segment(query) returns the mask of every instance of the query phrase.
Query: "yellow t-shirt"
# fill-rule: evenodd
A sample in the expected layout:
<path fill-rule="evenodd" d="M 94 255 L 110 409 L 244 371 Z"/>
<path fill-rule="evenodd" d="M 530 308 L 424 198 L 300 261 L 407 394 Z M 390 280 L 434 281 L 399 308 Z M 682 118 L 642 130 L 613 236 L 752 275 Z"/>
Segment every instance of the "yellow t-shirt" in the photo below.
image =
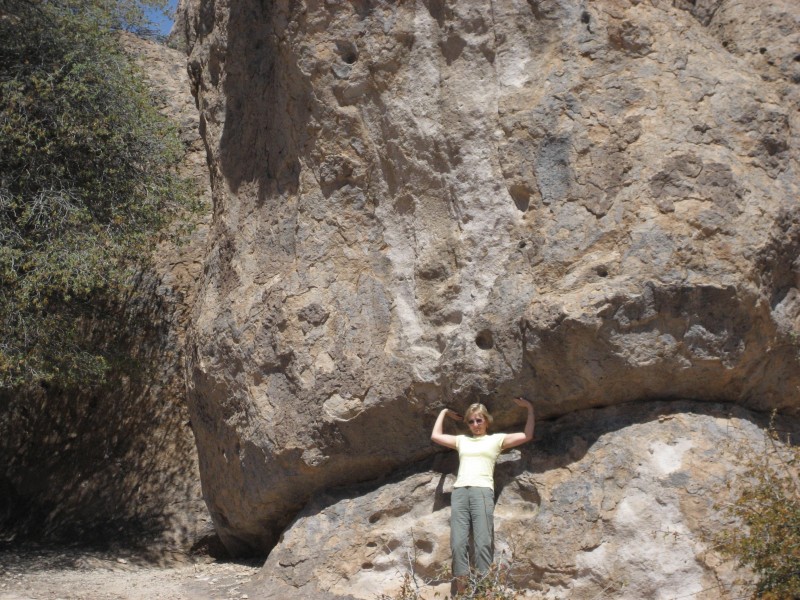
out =
<path fill-rule="evenodd" d="M 456 445 L 459 456 L 459 466 L 457 478 L 454 487 L 486 487 L 494 490 L 493 472 L 496 460 L 501 452 L 505 434 L 501 433 L 475 437 L 460 435 L 456 436 Z"/>

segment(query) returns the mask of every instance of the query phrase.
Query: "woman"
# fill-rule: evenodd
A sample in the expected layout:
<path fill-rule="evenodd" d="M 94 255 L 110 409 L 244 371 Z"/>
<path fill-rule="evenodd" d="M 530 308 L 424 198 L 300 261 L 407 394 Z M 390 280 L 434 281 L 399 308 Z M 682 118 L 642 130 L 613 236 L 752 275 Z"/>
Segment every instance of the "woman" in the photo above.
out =
<path fill-rule="evenodd" d="M 469 572 L 468 551 L 468 538 L 471 525 L 474 541 L 476 570 L 481 574 L 486 574 L 493 560 L 494 464 L 501 451 L 528 442 L 533 438 L 534 422 L 534 411 L 532 403 L 521 397 L 514 400 L 517 405 L 527 408 L 528 414 L 524 432 L 507 434 L 487 434 L 492 418 L 483 404 L 477 403 L 470 405 L 463 418 L 457 413 L 449 409 L 443 409 L 438 416 L 431 435 L 432 442 L 459 451 L 459 468 L 451 499 L 451 537 L 452 569 L 458 588 L 462 587 Z M 472 436 L 459 435 L 455 436 L 443 433 L 443 424 L 446 416 L 458 421 L 466 421 Z"/>

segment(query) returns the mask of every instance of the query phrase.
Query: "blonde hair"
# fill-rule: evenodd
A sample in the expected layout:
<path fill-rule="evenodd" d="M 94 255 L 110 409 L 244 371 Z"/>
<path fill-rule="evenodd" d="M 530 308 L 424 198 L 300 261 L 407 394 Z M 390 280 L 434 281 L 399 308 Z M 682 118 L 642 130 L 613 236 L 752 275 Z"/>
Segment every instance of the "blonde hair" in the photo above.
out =
<path fill-rule="evenodd" d="M 488 425 L 491 425 L 493 421 L 493 418 L 490 414 L 485 406 L 481 403 L 474 403 L 469 406 L 465 412 L 464 421 L 466 421 L 471 415 L 475 414 L 479 414 L 484 417 Z"/>

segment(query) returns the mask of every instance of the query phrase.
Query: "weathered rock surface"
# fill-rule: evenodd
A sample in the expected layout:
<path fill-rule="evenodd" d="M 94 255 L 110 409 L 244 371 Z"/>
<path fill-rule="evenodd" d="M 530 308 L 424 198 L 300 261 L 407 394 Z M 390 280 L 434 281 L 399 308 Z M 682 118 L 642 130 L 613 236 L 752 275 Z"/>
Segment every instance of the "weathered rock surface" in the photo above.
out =
<path fill-rule="evenodd" d="M 392 2 L 201 0 L 183 5 L 181 19 L 190 49 L 189 64 L 210 163 L 215 207 L 211 243 L 193 321 L 188 387 L 206 500 L 221 538 L 233 553 L 269 550 L 291 518 L 317 490 L 372 479 L 432 454 L 429 432 L 436 410 L 481 399 L 496 413 L 501 430 L 518 418 L 507 398 L 522 393 L 534 399 L 539 417 L 553 417 L 604 405 L 680 397 L 796 412 L 800 406 L 797 334 L 800 330 L 797 89 L 800 64 L 792 54 L 800 9 L 798 3 L 713 2 L 533 0 Z"/>
<path fill-rule="evenodd" d="M 534 443 L 502 455 L 496 471 L 496 558 L 510 567 L 510 580 L 524 597 L 586 599 L 698 598 L 712 600 L 741 597 L 740 570 L 715 550 L 712 536 L 729 523 L 714 505 L 730 501 L 742 468 L 738 464 L 741 454 L 762 455 L 766 448 L 764 434 L 752 412 L 728 405 L 679 402 L 623 406 L 575 413 L 541 428 Z M 317 495 L 296 519 L 268 559 L 251 593 L 265 598 L 375 598 L 381 593 L 396 594 L 406 573 L 414 572 L 424 598 L 447 597 L 450 583 L 440 578 L 443 568 L 449 567 L 449 500 L 454 476 L 455 456 L 445 456 L 389 483 Z M 790 426 L 800 434 L 796 418 Z"/>

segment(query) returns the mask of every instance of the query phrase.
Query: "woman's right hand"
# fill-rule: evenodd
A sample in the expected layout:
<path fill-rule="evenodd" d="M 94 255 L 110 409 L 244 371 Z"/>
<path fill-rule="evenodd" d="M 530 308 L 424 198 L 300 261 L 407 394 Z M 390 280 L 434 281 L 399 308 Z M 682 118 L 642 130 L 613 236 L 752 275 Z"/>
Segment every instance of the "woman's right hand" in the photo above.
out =
<path fill-rule="evenodd" d="M 444 433 L 443 428 L 443 422 L 446 417 L 459 421 L 463 420 L 463 417 L 454 411 L 446 408 L 441 410 L 436 420 L 431 436 L 431 440 L 438 444 L 449 448 L 456 449 L 457 447 L 457 441 L 456 436 Z"/>
<path fill-rule="evenodd" d="M 461 415 L 454 411 L 450 409 L 444 409 L 443 411 L 446 415 L 448 417 L 454 420 L 459 421 L 463 421 L 463 417 Z"/>

